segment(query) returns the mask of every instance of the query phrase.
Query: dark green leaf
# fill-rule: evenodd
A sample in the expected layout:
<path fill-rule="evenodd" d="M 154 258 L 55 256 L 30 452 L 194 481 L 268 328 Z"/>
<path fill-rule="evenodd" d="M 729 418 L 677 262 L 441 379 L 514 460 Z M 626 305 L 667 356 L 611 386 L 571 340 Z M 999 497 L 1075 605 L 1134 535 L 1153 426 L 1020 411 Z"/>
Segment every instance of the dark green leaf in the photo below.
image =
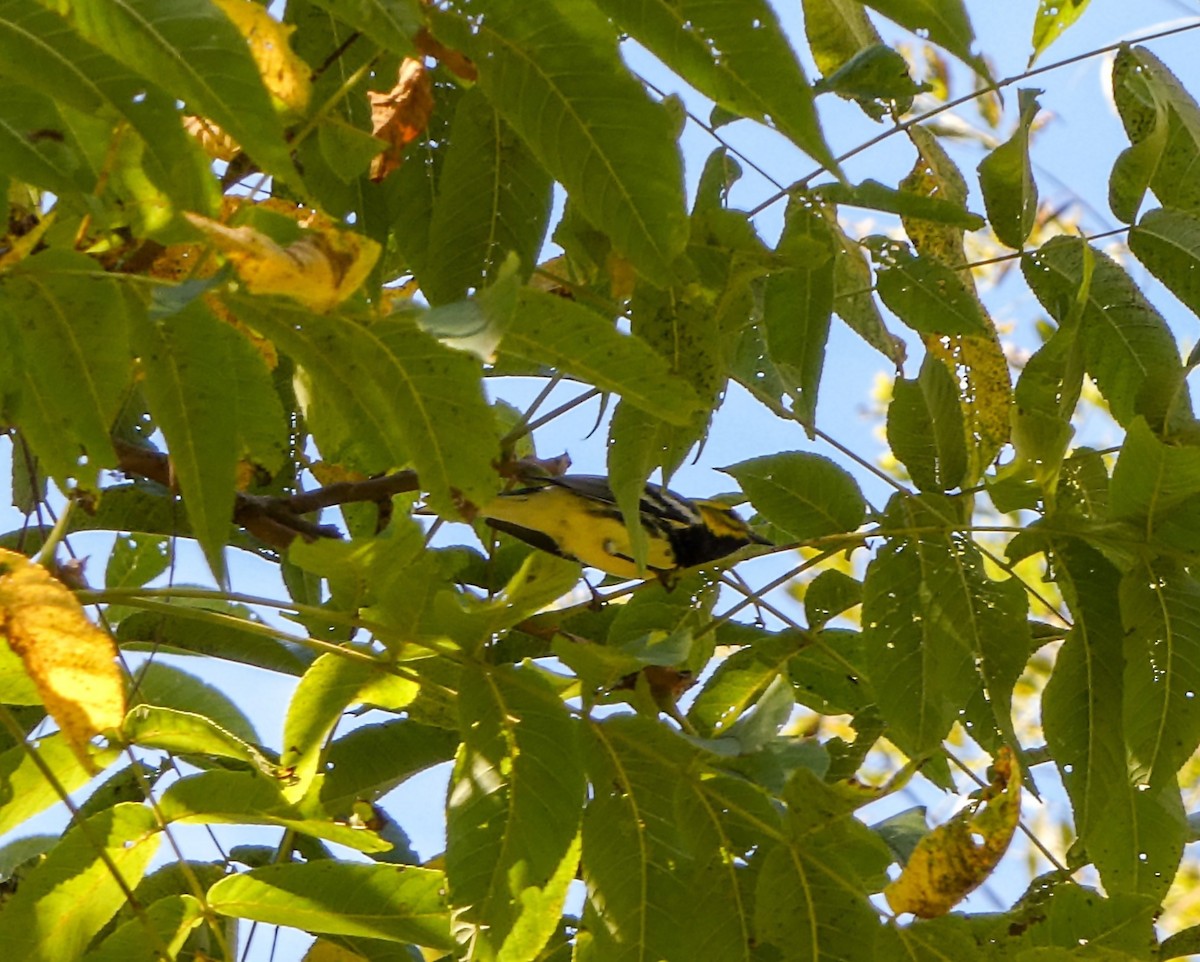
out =
<path fill-rule="evenodd" d="M 973 52 L 975 36 L 962 0 L 866 0 L 867 5 L 909 30 L 919 34 L 944 47 L 986 79 L 990 79 L 989 71 L 982 58 Z"/>
<path fill-rule="evenodd" d="M 805 611 L 811 627 L 820 627 L 834 617 L 860 604 L 863 596 L 862 583 L 856 579 L 836 569 L 827 569 L 816 576 L 808 585 L 804 595 Z"/>
<path fill-rule="evenodd" d="M 1200 316 L 1200 215 L 1184 211 L 1171 209 L 1156 209 L 1146 213 L 1129 232 L 1128 241 L 1130 249 L 1141 262 L 1188 307 Z"/>
<path fill-rule="evenodd" d="M 964 205 L 939 197 L 924 196 L 911 191 L 894 189 L 874 180 L 868 179 L 856 185 L 834 184 L 823 185 L 813 190 L 817 195 L 830 202 L 896 214 L 969 230 L 978 230 L 986 223 L 980 216 L 966 209 Z"/>
<path fill-rule="evenodd" d="M 818 394 L 831 318 L 834 294 L 835 243 L 827 221 L 808 198 L 796 198 L 789 204 L 784 230 L 775 251 L 784 265 L 767 276 L 763 294 L 763 325 L 771 361 L 793 400 L 792 409 L 801 423 L 811 425 L 815 420 Z"/>
<path fill-rule="evenodd" d="M 569 16 L 554 5 L 531 6 L 518 0 L 484 4 L 478 0 L 456 0 L 441 7 L 432 20 L 439 37 L 469 55 L 479 69 L 479 84 L 494 106 L 539 159 L 545 170 L 562 185 L 590 222 L 610 236 L 616 246 L 651 283 L 666 283 L 687 236 L 680 157 L 667 110 L 652 102 L 619 58 L 614 30 L 600 11 L 574 6 Z"/>
<path fill-rule="evenodd" d="M 320 787 L 320 801 L 331 815 L 340 816 L 348 812 L 357 799 L 374 801 L 416 773 L 438 763 L 451 760 L 459 740 L 455 732 L 423 724 L 406 718 L 357 728 L 333 741 L 325 754 L 327 769 Z"/>
<path fill-rule="evenodd" d="M 772 7 L 764 0 L 743 0 L 736 4 L 715 4 L 701 0 L 654 0 L 648 4 L 631 0 L 600 0 L 599 5 L 614 21 L 696 89 L 726 109 L 763 122 L 779 130 L 826 169 L 836 171 L 837 164 L 823 137 L 809 84 Z"/>
<path fill-rule="evenodd" d="M 550 212 L 551 182 L 523 142 L 516 136 L 477 89 L 466 93 L 459 101 L 449 136 L 449 147 L 438 179 L 424 269 L 417 273 L 422 290 L 434 304 L 457 300 L 492 279 L 510 251 L 519 254 L 521 279 L 529 276 L 543 240 Z"/>
<path fill-rule="evenodd" d="M 157 945 L 165 946 L 172 956 L 178 954 L 192 931 L 204 921 L 204 906 L 190 894 L 168 896 L 145 907 L 143 916 L 126 921 L 84 957 L 85 962 L 158 962 L 162 957 Z"/>
<path fill-rule="evenodd" d="M 64 251 L 46 251 L 19 263 L 0 286 L 0 328 L 7 328 L 21 378 L 14 397 L 8 401 L 11 419 L 21 428 L 24 438 L 47 471 L 61 484 L 74 477 L 85 489 L 95 485 L 98 469 L 117 464 L 108 434 L 130 382 L 132 371 L 126 303 L 115 281 L 108 279 L 96 261 L 83 255 Z"/>
<path fill-rule="evenodd" d="M 1126 427 L 1139 412 L 1156 426 L 1168 423 L 1173 410 L 1191 411 L 1186 385 L 1181 384 L 1182 370 L 1177 346 L 1163 318 L 1145 298 L 1128 274 L 1112 259 L 1096 250 L 1085 253 L 1081 240 L 1059 236 L 1022 260 L 1023 271 L 1031 289 L 1061 327 L 1077 317 L 1086 371 L 1095 380 L 1117 421 Z M 1089 275 L 1089 259 L 1094 266 Z"/>
<path fill-rule="evenodd" d="M 847 472 L 822 456 L 799 452 L 784 452 L 742 462 L 721 470 L 735 478 L 755 507 L 767 520 L 781 528 L 797 541 L 805 541 L 826 535 L 853 532 L 862 522 L 865 515 L 865 505 L 859 486 Z"/>
<path fill-rule="evenodd" d="M 1022 88 L 1018 93 L 1020 112 L 1017 129 L 1009 140 L 997 147 L 980 162 L 978 169 L 985 205 L 992 228 L 999 240 L 1008 247 L 1020 250 L 1033 229 L 1038 205 L 1038 192 L 1029 155 L 1029 141 L 1030 127 L 1040 109 L 1037 97 L 1042 91 Z"/>
<path fill-rule="evenodd" d="M 962 413 L 956 384 L 945 364 L 931 355 L 926 355 L 917 378 L 913 380 L 898 378 L 893 385 L 893 399 L 888 409 L 887 426 L 888 442 L 896 458 L 904 464 L 915 483 L 922 491 L 945 491 L 955 488 L 961 483 L 967 467 L 967 460 Z"/>

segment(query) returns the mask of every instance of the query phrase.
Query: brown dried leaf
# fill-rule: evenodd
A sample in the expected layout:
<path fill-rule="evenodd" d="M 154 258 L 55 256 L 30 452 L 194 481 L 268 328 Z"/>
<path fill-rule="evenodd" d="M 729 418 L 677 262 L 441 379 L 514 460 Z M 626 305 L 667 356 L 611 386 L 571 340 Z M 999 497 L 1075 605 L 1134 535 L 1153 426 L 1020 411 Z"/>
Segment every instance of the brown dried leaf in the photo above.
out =
<path fill-rule="evenodd" d="M 91 772 L 99 771 L 87 750 L 92 737 L 122 724 L 126 711 L 125 683 L 116 661 L 117 650 L 109 635 L 89 622 L 73 594 L 44 568 L 16 552 L 0 549 L 0 635 L 20 658 L 48 712 L 52 715 L 81 764 Z"/>
<path fill-rule="evenodd" d="M 308 231 L 301 239 L 284 248 L 263 233 L 248 226 L 230 227 L 201 216 L 189 213 L 187 219 L 207 235 L 215 245 L 234 265 L 246 289 L 255 294 L 281 294 L 293 298 L 315 311 L 329 311 L 350 297 L 366 279 L 380 254 L 379 244 L 361 234 L 333 229 Z"/>
<path fill-rule="evenodd" d="M 974 800 L 949 821 L 930 832 L 917 845 L 899 877 L 884 889 L 885 898 L 895 913 L 910 912 L 923 919 L 943 915 L 987 878 L 1007 849 L 1016 828 L 1020 812 L 1021 781 L 1010 751 L 1003 747 L 997 754 L 993 768 L 991 785 L 979 792 Z"/>
<path fill-rule="evenodd" d="M 419 136 L 425 128 L 434 107 L 432 83 L 429 73 L 421 61 L 407 57 L 400 65 L 398 82 L 392 90 L 386 93 L 370 92 L 369 96 L 372 113 L 373 135 L 390 145 L 371 161 L 370 176 L 373 182 L 379 182 L 400 165 L 405 147 Z"/>
<path fill-rule="evenodd" d="M 311 92 L 311 71 L 307 63 L 294 53 L 289 44 L 290 34 L 297 28 L 293 25 L 286 25 L 270 16 L 266 8 L 251 0 L 213 0 L 246 38 L 266 88 L 283 107 L 294 114 L 302 114 L 307 107 Z"/>

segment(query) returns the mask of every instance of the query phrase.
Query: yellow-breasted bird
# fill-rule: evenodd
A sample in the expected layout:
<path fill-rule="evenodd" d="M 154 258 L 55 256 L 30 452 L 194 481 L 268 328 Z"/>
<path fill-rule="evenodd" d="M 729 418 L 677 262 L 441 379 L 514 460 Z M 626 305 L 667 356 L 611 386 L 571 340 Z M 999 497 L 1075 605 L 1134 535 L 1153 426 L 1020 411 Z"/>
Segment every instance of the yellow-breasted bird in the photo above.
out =
<path fill-rule="evenodd" d="M 570 475 L 540 479 L 537 485 L 502 493 L 478 511 L 489 525 L 546 552 L 565 557 L 625 579 L 642 578 L 648 572 L 658 576 L 667 585 L 678 571 L 712 562 L 750 544 L 770 544 L 730 508 L 716 501 L 688 499 L 663 487 L 648 483 L 640 500 L 639 519 L 647 538 L 646 573 L 638 569 L 626 524 L 607 479 L 599 476 Z"/>

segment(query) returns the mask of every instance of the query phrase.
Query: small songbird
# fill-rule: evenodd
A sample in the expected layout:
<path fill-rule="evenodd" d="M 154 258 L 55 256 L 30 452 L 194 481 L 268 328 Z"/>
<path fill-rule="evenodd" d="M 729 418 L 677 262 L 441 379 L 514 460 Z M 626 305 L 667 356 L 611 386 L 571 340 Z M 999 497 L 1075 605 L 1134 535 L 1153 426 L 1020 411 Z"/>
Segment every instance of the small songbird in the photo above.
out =
<path fill-rule="evenodd" d="M 624 579 L 643 578 L 649 571 L 669 585 L 678 572 L 722 558 L 747 545 L 772 543 L 754 532 L 732 509 L 716 501 L 688 499 L 659 485 L 647 484 L 640 500 L 639 517 L 648 542 L 644 572 L 636 564 L 627 525 L 606 477 L 585 475 L 540 478 L 538 485 L 502 493 L 478 511 L 490 526 L 546 552 L 577 561 Z"/>

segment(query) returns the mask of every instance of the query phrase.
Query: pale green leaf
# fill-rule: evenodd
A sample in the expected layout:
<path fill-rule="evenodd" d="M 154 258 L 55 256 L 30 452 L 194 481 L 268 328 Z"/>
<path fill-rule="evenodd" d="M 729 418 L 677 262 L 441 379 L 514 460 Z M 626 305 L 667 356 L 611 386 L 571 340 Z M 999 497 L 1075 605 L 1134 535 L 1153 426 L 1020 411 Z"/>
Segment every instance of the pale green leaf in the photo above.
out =
<path fill-rule="evenodd" d="M 337 843 L 361 852 L 369 853 L 387 851 L 392 845 L 373 832 L 312 815 L 287 801 L 275 781 L 251 773 L 215 770 L 183 778 L 173 783 L 162 795 L 159 801 L 160 812 L 166 821 L 193 824 L 271 825 L 287 828 L 304 835 Z"/>
<path fill-rule="evenodd" d="M 991 337 L 994 329 L 979 302 L 957 272 L 933 256 L 913 255 L 907 246 L 885 241 L 881 246 L 880 262 L 877 277 L 877 291 L 884 304 L 913 330 L 926 335 L 958 335 Z"/>
<path fill-rule="evenodd" d="M 1069 27 L 1080 17 L 1091 0 L 1040 0 L 1032 32 L 1032 43 L 1033 51 L 1029 60 L 1029 66 Z"/>
<path fill-rule="evenodd" d="M 818 68 L 824 77 L 830 76 L 861 52 L 882 41 L 859 0 L 803 0 L 804 24 L 811 53 Z"/>
<path fill-rule="evenodd" d="M 962 0 L 866 0 L 867 5 L 909 30 L 918 33 L 946 49 L 973 69 L 982 77 L 990 79 L 989 71 L 982 58 L 973 51 L 975 35 Z"/>
<path fill-rule="evenodd" d="M 0 753 L 0 835 L 9 832 L 21 825 L 38 813 L 61 801 L 58 790 L 46 777 L 23 745 L 16 745 Z M 79 762 L 74 752 L 59 733 L 53 733 L 36 741 L 33 746 L 42 762 L 54 775 L 60 785 L 68 792 L 74 792 L 88 783 L 93 776 Z M 97 765 L 111 764 L 115 757 L 97 753 L 92 756 Z"/>
<path fill-rule="evenodd" d="M 445 899 L 445 877 L 442 872 L 410 866 L 317 861 L 305 864 L 270 865 L 224 879 L 208 890 L 209 907 L 222 914 L 319 933 L 352 936 L 415 944 L 449 951 L 457 946 L 450 933 L 450 915 Z"/>
<path fill-rule="evenodd" d="M 330 732 L 348 706 L 366 702 L 400 710 L 417 695 L 417 682 L 388 673 L 382 663 L 377 666 L 359 659 L 353 660 L 330 653 L 319 656 L 306 671 L 289 702 L 284 728 L 284 749 L 279 763 L 292 772 L 292 778 L 285 790 L 285 796 L 294 802 L 306 794 L 317 772 L 320 756 Z"/>
<path fill-rule="evenodd" d="M 184 894 L 168 896 L 145 907 L 144 916 L 126 921 L 84 957 L 84 962 L 159 962 L 162 957 L 156 945 L 165 946 L 173 958 L 182 948 L 188 937 L 204 921 L 204 907 L 194 896 Z M 152 936 L 147 933 L 147 925 L 154 932 Z"/>
<path fill-rule="evenodd" d="M 456 732 L 424 724 L 405 718 L 356 728 L 333 741 L 325 754 L 326 769 L 320 788 L 320 802 L 333 816 L 348 811 L 357 799 L 374 801 L 411 776 L 433 765 L 452 759 L 459 740 Z"/>
<path fill-rule="evenodd" d="M 565 868 L 563 860 L 578 859 L 577 841 L 585 782 L 577 726 L 555 691 L 533 670 L 486 669 L 465 667 L 460 682 L 461 746 L 448 788 L 446 869 L 451 904 L 459 908 L 459 920 L 478 927 L 474 938 L 498 948 L 516 928 L 540 950 L 556 927 L 562 901 L 548 914 L 541 904 L 553 888 L 561 901 L 566 887 L 552 882 L 564 869 L 573 877 L 574 865 Z"/>
<path fill-rule="evenodd" d="M 122 737 L 129 743 L 179 754 L 199 754 L 239 760 L 253 766 L 265 774 L 275 774 L 276 768 L 259 749 L 224 729 L 207 717 L 195 713 L 143 704 L 132 709 L 128 714 L 121 730 Z"/>
<path fill-rule="evenodd" d="M 153 812 L 143 804 L 125 803 L 99 814 L 70 830 L 39 866 L 26 877 L 0 913 L 0 942 L 10 957 L 28 962 L 60 962 L 81 957 L 89 942 L 125 902 L 125 893 L 109 868 L 115 866 L 127 888 L 136 885 L 159 844 L 159 825 Z M 97 846 L 101 847 L 108 857 L 108 864 L 99 857 Z"/>

